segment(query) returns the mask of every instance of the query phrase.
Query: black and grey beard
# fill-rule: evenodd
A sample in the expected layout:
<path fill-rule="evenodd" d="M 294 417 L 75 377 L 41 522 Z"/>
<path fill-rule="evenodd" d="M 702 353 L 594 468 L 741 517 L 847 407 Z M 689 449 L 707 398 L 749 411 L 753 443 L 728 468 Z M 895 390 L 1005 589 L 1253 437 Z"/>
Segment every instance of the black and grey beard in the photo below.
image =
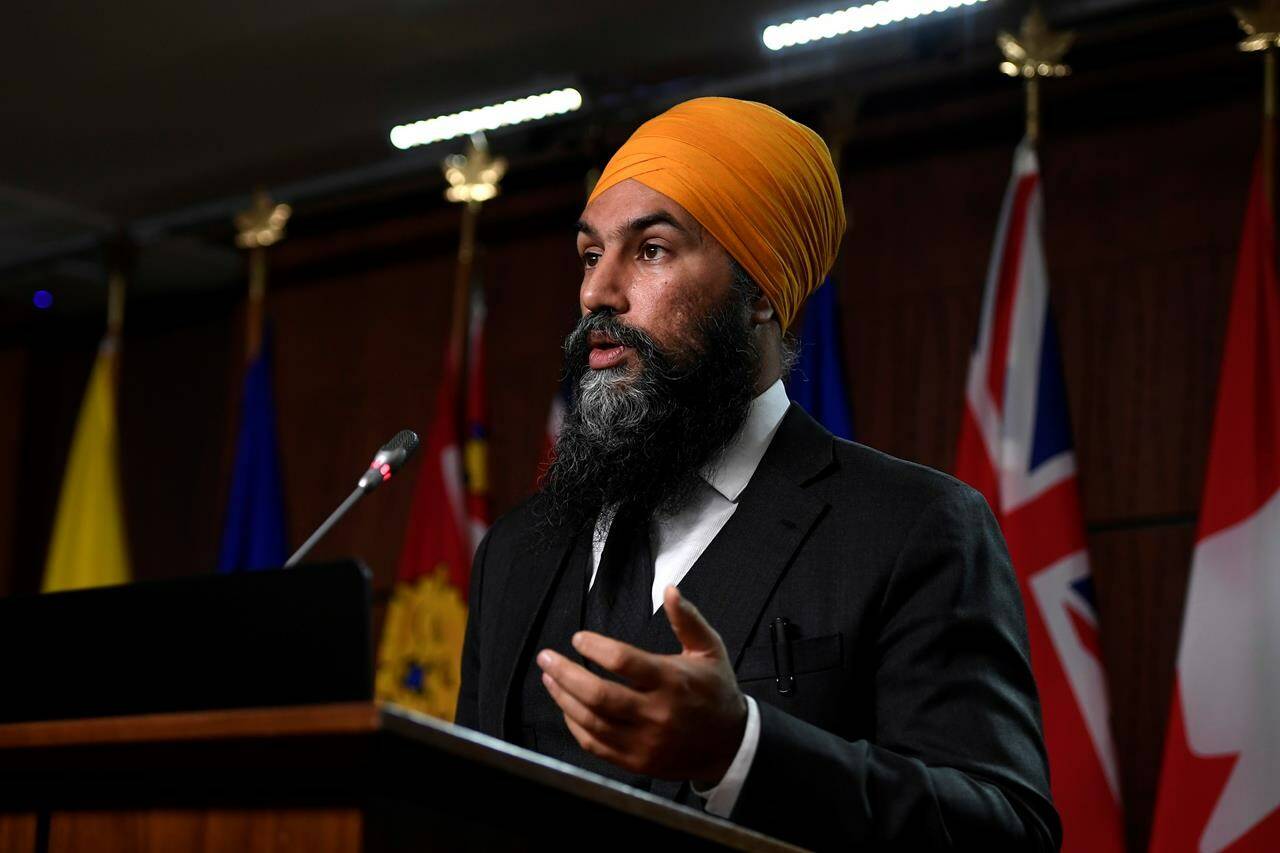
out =
<path fill-rule="evenodd" d="M 723 305 L 712 311 L 695 330 L 700 343 L 694 351 L 665 352 L 646 334 L 620 322 L 610 309 L 585 316 L 565 341 L 566 370 L 576 392 L 556 444 L 554 459 L 542 479 L 544 533 L 562 529 L 583 530 L 606 507 L 637 511 L 650 518 L 673 515 L 688 503 L 705 469 L 713 466 L 743 425 L 753 396 L 760 355 L 749 330 L 747 301 L 736 286 Z M 590 332 L 601 331 L 617 342 L 632 348 L 638 364 L 602 370 L 588 368 Z"/>

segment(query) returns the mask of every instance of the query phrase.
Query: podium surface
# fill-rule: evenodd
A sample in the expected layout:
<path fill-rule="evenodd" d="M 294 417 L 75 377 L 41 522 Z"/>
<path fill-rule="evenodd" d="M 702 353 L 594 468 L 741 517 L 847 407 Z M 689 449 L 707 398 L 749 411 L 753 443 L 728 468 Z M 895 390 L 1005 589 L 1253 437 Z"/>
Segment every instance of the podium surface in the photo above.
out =
<path fill-rule="evenodd" d="M 0 725 L 0 852 L 59 853 L 66 851 L 320 851 L 605 849 L 716 850 L 795 850 L 790 845 L 473 731 L 387 705 L 357 702 L 299 707 L 162 714 Z"/>

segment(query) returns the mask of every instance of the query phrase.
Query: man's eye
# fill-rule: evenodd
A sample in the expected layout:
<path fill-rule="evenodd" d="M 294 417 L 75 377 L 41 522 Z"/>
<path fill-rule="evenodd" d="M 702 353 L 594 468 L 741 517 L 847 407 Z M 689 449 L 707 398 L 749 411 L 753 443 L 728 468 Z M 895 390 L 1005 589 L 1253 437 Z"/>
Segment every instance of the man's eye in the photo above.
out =
<path fill-rule="evenodd" d="M 653 244 L 647 244 L 642 247 L 642 257 L 646 260 L 655 260 L 659 259 L 665 255 L 667 250 L 661 246 Z"/>
<path fill-rule="evenodd" d="M 591 268 L 596 266 L 601 256 L 599 252 L 589 251 L 583 253 L 582 259 L 585 267 Z"/>

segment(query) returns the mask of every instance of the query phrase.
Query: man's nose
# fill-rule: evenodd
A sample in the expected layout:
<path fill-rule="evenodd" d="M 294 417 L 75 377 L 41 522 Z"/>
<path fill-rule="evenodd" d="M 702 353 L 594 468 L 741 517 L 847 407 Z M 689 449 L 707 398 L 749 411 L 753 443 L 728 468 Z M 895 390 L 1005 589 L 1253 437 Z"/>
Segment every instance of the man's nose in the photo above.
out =
<path fill-rule="evenodd" d="M 580 292 L 580 304 L 584 314 L 590 313 L 606 308 L 612 309 L 615 314 L 624 314 L 628 309 L 627 293 L 628 289 L 625 265 L 621 263 L 616 254 L 606 253 L 599 258 L 596 265 L 584 279 Z"/>

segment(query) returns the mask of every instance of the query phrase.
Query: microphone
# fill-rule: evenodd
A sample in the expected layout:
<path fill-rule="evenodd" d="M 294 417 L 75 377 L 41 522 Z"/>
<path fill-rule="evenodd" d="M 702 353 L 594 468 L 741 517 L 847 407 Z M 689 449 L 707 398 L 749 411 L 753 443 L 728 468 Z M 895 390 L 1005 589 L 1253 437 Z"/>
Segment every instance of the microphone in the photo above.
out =
<path fill-rule="evenodd" d="M 415 452 L 420 444 L 418 435 L 411 430 L 406 429 L 399 432 L 378 450 L 368 468 L 359 479 L 355 489 L 331 515 L 324 521 L 286 562 L 284 567 L 289 568 L 300 562 L 343 516 L 364 496 L 392 477 Z"/>
<path fill-rule="evenodd" d="M 419 436 L 411 430 L 406 429 L 399 432 L 376 453 L 368 469 L 358 482 L 358 488 L 365 493 L 371 492 L 393 475 L 417 449 L 419 445 Z"/>

